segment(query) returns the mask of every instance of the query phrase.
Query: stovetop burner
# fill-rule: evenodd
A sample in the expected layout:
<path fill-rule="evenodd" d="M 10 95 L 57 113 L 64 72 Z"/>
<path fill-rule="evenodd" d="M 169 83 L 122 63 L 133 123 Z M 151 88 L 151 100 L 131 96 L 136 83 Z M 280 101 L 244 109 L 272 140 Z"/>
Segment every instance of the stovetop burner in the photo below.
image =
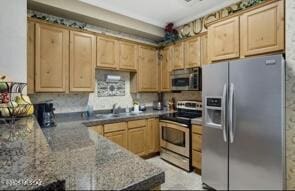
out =
<path fill-rule="evenodd" d="M 165 114 L 160 116 L 160 119 L 165 120 L 173 121 L 179 123 L 184 124 L 190 126 L 191 124 L 191 120 L 202 116 L 202 107 L 200 102 L 190 101 L 179 101 L 177 104 L 177 112 L 173 113 Z"/>

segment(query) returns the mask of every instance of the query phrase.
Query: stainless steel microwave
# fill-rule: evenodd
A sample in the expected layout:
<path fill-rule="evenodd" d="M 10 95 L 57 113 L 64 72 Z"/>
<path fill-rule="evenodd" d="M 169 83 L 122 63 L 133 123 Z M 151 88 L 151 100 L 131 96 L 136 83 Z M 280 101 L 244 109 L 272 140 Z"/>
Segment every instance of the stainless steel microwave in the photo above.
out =
<path fill-rule="evenodd" d="M 201 68 L 199 67 L 197 67 L 195 68 L 176 70 L 171 73 L 172 86 L 172 90 L 175 91 L 193 91 L 193 90 L 197 91 L 201 91 L 202 81 L 201 83 L 202 75 Z"/>

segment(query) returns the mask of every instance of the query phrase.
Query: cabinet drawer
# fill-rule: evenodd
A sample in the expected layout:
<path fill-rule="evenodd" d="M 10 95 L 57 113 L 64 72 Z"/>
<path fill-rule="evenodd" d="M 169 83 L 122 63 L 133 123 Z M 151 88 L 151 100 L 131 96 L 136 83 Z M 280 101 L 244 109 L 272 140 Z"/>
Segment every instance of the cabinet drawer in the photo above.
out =
<path fill-rule="evenodd" d="M 117 131 L 126 130 L 127 128 L 127 123 L 121 122 L 123 123 L 118 123 L 108 124 L 104 125 L 104 133 L 113 132 Z"/>
<path fill-rule="evenodd" d="M 96 126 L 88 127 L 97 133 L 101 135 L 103 135 L 103 126 L 101 125 Z"/>
<path fill-rule="evenodd" d="M 202 143 L 202 136 L 198 134 L 193 133 L 192 136 L 192 147 L 194 150 L 201 151 Z"/>
<path fill-rule="evenodd" d="M 128 129 L 136 128 L 144 126 L 146 126 L 146 120 L 138 120 L 134 121 L 129 121 L 128 124 Z"/>
<path fill-rule="evenodd" d="M 192 131 L 193 133 L 202 134 L 202 126 L 200 125 L 192 125 Z"/>
<path fill-rule="evenodd" d="M 201 159 L 202 161 L 201 157 L 202 158 L 201 154 L 202 153 L 194 150 L 192 152 L 192 166 L 197 168 L 200 169 L 201 169 Z"/>

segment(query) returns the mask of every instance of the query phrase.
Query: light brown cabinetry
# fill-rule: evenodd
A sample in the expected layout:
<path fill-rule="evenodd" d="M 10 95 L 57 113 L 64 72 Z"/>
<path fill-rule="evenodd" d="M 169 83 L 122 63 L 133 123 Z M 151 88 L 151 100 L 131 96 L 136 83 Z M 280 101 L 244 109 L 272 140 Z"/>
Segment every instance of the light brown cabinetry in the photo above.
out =
<path fill-rule="evenodd" d="M 201 169 L 201 158 L 202 152 L 201 154 L 202 148 L 202 126 L 198 125 L 192 125 L 192 166 L 196 168 Z"/>
<path fill-rule="evenodd" d="M 206 33 L 205 35 L 203 35 L 200 37 L 201 45 L 200 55 L 201 59 L 201 66 L 206 66 L 204 65 L 208 64 L 208 52 L 207 41 L 208 37 Z"/>
<path fill-rule="evenodd" d="M 172 64 L 173 46 L 171 46 L 164 48 L 162 51 L 162 57 L 160 67 L 160 88 L 161 92 L 166 92 L 171 90 L 171 79 L 170 75 L 172 70 Z"/>
<path fill-rule="evenodd" d="M 104 136 L 115 143 L 125 148 L 127 148 L 127 123 L 123 122 L 121 123 L 117 123 L 104 125 Z"/>
<path fill-rule="evenodd" d="M 279 51 L 284 49 L 284 1 L 279 1 L 245 13 L 240 17 L 241 25 L 241 54 L 244 56 L 248 56 L 271 52 Z"/>
<path fill-rule="evenodd" d="M 68 80 L 69 70 L 68 72 L 69 64 L 69 30 L 44 24 L 36 23 L 35 52 L 35 65 L 36 69 L 35 74 L 35 92 L 66 92 L 68 89 Z"/>
<path fill-rule="evenodd" d="M 158 65 L 157 50 L 154 48 L 146 46 L 140 46 L 139 48 L 139 52 L 138 73 L 137 72 L 138 79 L 138 90 L 142 92 L 155 92 L 159 90 L 158 87 Z"/>
<path fill-rule="evenodd" d="M 160 150 L 160 137 L 159 130 L 159 120 L 155 118 L 152 118 L 147 120 L 146 135 L 146 145 L 145 143 L 146 149 L 146 154 L 159 152 Z"/>
<path fill-rule="evenodd" d="M 94 91 L 95 75 L 96 52 L 96 37 L 93 35 L 85 33 L 75 31 L 71 31 L 70 34 L 70 92 L 89 92 Z"/>
<path fill-rule="evenodd" d="M 98 35 L 97 40 L 97 67 L 101 68 L 112 69 L 119 69 L 119 53 L 118 44 L 119 42 L 115 39 L 103 37 L 99 37 Z"/>
<path fill-rule="evenodd" d="M 35 37 L 35 24 L 32 22 L 28 22 L 27 25 L 27 93 L 30 94 L 34 93 L 35 89 L 35 80 L 34 82 L 35 76 Z"/>
<path fill-rule="evenodd" d="M 99 126 L 95 126 L 89 127 L 89 128 L 98 134 L 103 135 L 103 125 L 97 125 Z"/>
<path fill-rule="evenodd" d="M 197 37 L 195 37 L 186 41 L 185 40 L 184 46 L 185 44 L 185 59 L 184 57 L 185 63 L 185 68 L 201 67 L 201 41 L 199 36 Z"/>
<path fill-rule="evenodd" d="M 176 43 L 173 47 L 174 51 L 173 49 L 173 70 L 182 69 L 185 67 L 184 60 L 184 44 L 183 42 L 180 42 Z"/>
<path fill-rule="evenodd" d="M 132 121 L 128 122 L 128 150 L 129 150 L 135 154 L 139 155 L 140 156 L 144 156 L 145 154 L 146 133 L 146 120 L 140 120 L 136 121 Z"/>
<path fill-rule="evenodd" d="M 138 50 L 138 46 L 134 43 L 129 42 L 125 41 L 119 41 L 119 65 L 120 69 L 134 71 L 136 71 L 137 67 Z"/>
<path fill-rule="evenodd" d="M 223 60 L 228 59 L 237 58 L 240 56 L 239 52 L 240 54 L 239 26 L 239 17 L 235 17 L 213 24 L 208 27 L 208 43 L 209 57 L 210 61 Z"/>

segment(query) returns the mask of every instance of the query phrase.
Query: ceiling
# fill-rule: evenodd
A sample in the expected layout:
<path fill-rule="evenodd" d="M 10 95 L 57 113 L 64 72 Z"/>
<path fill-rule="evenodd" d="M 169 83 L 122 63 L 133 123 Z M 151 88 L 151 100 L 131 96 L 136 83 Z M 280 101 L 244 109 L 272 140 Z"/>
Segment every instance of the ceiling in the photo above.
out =
<path fill-rule="evenodd" d="M 172 22 L 177 26 L 180 26 L 200 17 L 204 16 L 215 11 L 239 1 L 241 0 L 80 0 L 80 1 L 123 15 L 160 27 L 164 27 L 167 23 Z"/>

